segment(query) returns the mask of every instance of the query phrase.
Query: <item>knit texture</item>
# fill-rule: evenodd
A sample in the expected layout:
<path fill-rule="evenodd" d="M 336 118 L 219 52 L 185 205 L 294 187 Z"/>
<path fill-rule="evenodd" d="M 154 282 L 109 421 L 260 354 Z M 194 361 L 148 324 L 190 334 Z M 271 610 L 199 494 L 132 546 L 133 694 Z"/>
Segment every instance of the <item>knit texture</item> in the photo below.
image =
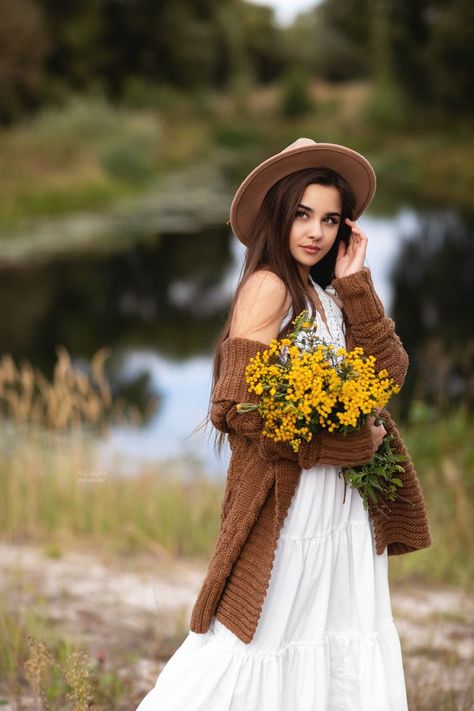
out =
<path fill-rule="evenodd" d="M 323 431 L 301 445 L 297 454 L 288 443 L 276 443 L 262 435 L 263 420 L 257 411 L 238 415 L 235 407 L 238 402 L 259 402 L 259 396 L 248 392 L 245 380 L 245 369 L 251 357 L 268 348 L 268 344 L 256 340 L 236 337 L 227 339 L 221 346 L 219 377 L 212 394 L 210 420 L 217 429 L 228 434 L 231 456 L 221 510 L 220 530 L 204 581 L 192 611 L 190 629 L 200 634 L 207 631 L 214 615 L 243 641 L 249 643 L 255 633 L 270 579 L 278 537 L 296 489 L 302 469 L 319 464 L 349 466 L 369 462 L 375 452 L 367 423 L 359 431 L 345 435 L 340 433 Z M 395 330 L 394 322 L 386 314 L 373 285 L 369 268 L 332 281 L 343 305 L 347 349 L 362 345 L 365 352 L 376 357 L 376 370 L 385 368 L 399 385 L 403 385 L 408 366 L 408 357 Z M 368 511 L 373 521 L 377 555 L 387 548 L 388 555 L 401 554 L 428 547 L 431 541 L 424 499 L 414 466 L 390 413 L 383 408 L 386 431 L 394 434 L 393 449 L 409 457 L 402 465 L 403 499 L 388 503 L 390 513 L 377 511 L 370 500 Z"/>

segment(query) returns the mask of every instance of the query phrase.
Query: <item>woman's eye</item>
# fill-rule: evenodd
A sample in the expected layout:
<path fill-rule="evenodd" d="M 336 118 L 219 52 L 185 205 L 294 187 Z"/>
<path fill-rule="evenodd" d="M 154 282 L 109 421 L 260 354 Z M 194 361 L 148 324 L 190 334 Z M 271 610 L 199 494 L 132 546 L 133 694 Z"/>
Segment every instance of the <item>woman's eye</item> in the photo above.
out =
<path fill-rule="evenodd" d="M 323 221 L 328 222 L 331 224 L 337 225 L 338 223 L 338 219 L 330 216 L 329 216 L 323 219 Z M 306 212 L 302 210 L 298 210 L 296 213 L 296 217 L 305 218 L 309 219 L 309 214 Z"/>

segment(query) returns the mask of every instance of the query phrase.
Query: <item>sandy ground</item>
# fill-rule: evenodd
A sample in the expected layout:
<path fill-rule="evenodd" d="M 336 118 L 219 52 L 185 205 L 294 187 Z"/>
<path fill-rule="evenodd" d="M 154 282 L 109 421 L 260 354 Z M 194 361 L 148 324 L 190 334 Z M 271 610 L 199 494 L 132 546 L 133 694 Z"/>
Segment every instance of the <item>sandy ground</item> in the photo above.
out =
<path fill-rule="evenodd" d="M 126 558 L 106 557 L 90 550 L 65 552 L 58 558 L 52 558 L 34 546 L 0 544 L 0 585 L 7 602 L 21 613 L 30 610 L 47 620 L 52 629 L 78 643 L 85 643 L 92 658 L 98 660 L 104 669 L 115 669 L 133 688 L 133 699 L 140 699 L 153 685 L 165 662 L 186 636 L 192 607 L 205 571 L 205 566 L 170 559 L 166 554 L 131 556 Z M 401 640 L 406 677 L 412 709 L 474 709 L 473 683 L 474 653 L 474 593 L 453 588 L 426 586 L 411 584 L 391 587 L 392 612 Z M 437 704 L 443 692 L 449 697 L 450 706 Z"/>

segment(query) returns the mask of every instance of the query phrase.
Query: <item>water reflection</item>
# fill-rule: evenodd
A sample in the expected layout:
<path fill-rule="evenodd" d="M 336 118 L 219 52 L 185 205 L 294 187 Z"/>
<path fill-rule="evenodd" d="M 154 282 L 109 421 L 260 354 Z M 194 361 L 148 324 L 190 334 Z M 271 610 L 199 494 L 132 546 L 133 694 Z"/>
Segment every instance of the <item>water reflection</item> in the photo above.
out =
<path fill-rule="evenodd" d="M 392 272 L 394 291 L 394 317 L 398 325 L 398 331 L 411 358 L 407 380 L 400 396 L 406 412 L 414 396 L 442 409 L 461 403 L 471 407 L 474 390 L 474 320 L 472 316 L 474 260 L 474 213 L 461 214 L 453 209 L 427 211 L 420 215 L 417 227 L 405 242 Z"/>
<path fill-rule="evenodd" d="M 228 306 L 240 272 L 244 249 L 223 223 L 192 234 L 167 233 L 143 235 L 121 252 L 64 255 L 46 263 L 1 268 L 0 297 L 3 313 L 15 315 L 0 321 L 2 352 L 10 352 L 16 360 L 24 356 L 51 378 L 57 344 L 64 344 L 74 363 L 85 366 L 99 347 L 108 346 L 113 354 L 104 368 L 116 395 L 127 394 L 143 409 L 150 393 L 161 396 L 159 408 L 141 429 L 114 429 L 103 445 L 103 455 L 109 462 L 113 452 L 119 453 L 117 468 L 134 471 L 143 459 L 167 461 L 168 466 L 178 466 L 177 461 L 185 457 L 185 472 L 202 463 L 208 475 L 222 476 L 227 468 L 228 451 L 219 463 L 212 450 L 212 427 L 191 434 L 207 413 L 210 383 L 212 345 L 225 320 Z M 471 304 L 473 255 L 472 217 L 446 210 L 440 213 L 417 212 L 407 207 L 389 219 L 365 215 L 358 222 L 369 237 L 367 260 L 378 292 L 389 314 L 396 319 L 397 329 L 412 359 L 407 387 L 402 390 L 405 406 L 414 395 L 431 393 L 426 384 L 447 350 L 459 353 L 450 365 L 450 388 L 444 399 L 458 392 L 465 394 L 468 381 L 467 343 L 472 350 L 472 319 L 465 309 Z"/>

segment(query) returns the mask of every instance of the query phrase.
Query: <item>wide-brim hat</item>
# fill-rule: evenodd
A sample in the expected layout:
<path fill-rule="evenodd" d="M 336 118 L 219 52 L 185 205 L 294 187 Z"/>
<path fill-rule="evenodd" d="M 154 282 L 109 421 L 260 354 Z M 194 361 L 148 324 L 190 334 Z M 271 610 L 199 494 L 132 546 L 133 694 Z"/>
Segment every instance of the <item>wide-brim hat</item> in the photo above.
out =
<path fill-rule="evenodd" d="M 291 173 L 306 168 L 315 167 L 331 168 L 342 176 L 350 184 L 355 196 L 354 221 L 360 216 L 371 202 L 376 190 L 376 175 L 372 166 L 366 158 L 354 150 L 337 144 L 317 142 L 307 138 L 299 138 L 278 153 L 265 160 L 252 170 L 239 186 L 231 203 L 229 224 L 237 238 L 247 246 L 250 241 L 252 228 L 266 193 L 277 181 Z"/>

